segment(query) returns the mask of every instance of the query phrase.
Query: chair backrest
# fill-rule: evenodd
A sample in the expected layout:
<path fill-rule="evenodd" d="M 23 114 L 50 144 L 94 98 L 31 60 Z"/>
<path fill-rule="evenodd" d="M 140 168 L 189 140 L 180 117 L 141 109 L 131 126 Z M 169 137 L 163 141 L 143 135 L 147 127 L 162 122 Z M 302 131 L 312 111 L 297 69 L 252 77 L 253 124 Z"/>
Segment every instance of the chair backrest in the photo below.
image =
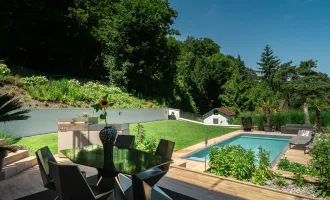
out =
<path fill-rule="evenodd" d="M 174 147 L 175 143 L 171 141 L 163 139 L 161 139 L 158 145 L 156 150 L 155 155 L 157 155 L 171 159 L 174 149 Z M 158 167 L 165 171 L 169 169 L 170 164 L 168 164 Z"/>
<path fill-rule="evenodd" d="M 115 142 L 115 146 L 122 148 L 127 148 L 134 149 L 135 145 L 135 136 L 133 135 L 118 135 Z"/>
<path fill-rule="evenodd" d="M 82 174 L 77 165 L 59 165 L 56 163 L 52 162 L 48 162 L 49 166 L 50 172 L 53 177 L 56 188 L 57 195 L 59 196 L 61 200 L 83 199 L 90 200 L 95 199 L 95 197 L 91 189 Z"/>
<path fill-rule="evenodd" d="M 45 187 L 49 187 L 48 186 L 52 180 L 52 178 L 49 172 L 49 168 L 48 161 L 55 162 L 56 164 L 56 161 L 53 155 L 49 149 L 48 146 L 46 146 L 36 151 L 36 155 L 39 166 L 40 171 L 43 183 Z"/>
<path fill-rule="evenodd" d="M 311 140 L 312 138 L 312 131 L 308 130 L 299 130 L 297 136 L 299 140 Z"/>

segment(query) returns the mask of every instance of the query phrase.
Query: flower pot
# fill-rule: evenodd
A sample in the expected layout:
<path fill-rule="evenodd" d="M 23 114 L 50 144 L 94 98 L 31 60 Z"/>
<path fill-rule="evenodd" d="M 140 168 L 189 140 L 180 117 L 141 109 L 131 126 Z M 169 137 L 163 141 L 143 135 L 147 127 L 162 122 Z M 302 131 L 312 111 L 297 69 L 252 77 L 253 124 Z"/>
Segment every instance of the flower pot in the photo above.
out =
<path fill-rule="evenodd" d="M 4 159 L 8 154 L 8 152 L 4 150 L 1 150 L 0 153 L 0 173 L 2 171 L 3 163 L 4 163 Z"/>
<path fill-rule="evenodd" d="M 251 131 L 252 127 L 252 118 L 250 117 L 241 117 L 241 120 L 244 131 Z"/>
<path fill-rule="evenodd" d="M 268 124 L 264 124 L 263 128 L 264 126 L 264 131 L 267 132 L 272 132 L 272 125 Z"/>

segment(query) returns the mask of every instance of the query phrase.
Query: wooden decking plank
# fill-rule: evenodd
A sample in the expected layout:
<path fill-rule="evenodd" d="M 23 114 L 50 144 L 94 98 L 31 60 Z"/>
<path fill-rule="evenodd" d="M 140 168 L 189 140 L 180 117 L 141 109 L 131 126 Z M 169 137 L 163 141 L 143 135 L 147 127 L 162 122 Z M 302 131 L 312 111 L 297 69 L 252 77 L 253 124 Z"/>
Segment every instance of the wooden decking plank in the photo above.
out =
<path fill-rule="evenodd" d="M 265 188 L 261 188 L 251 184 L 247 183 L 242 183 L 219 177 L 219 178 L 211 175 L 195 172 L 188 170 L 175 167 L 171 169 L 167 175 L 169 177 L 181 181 L 189 183 L 205 188 L 220 192 L 224 192 L 228 194 L 240 197 L 246 199 L 277 199 L 282 200 L 305 199 L 313 199 L 315 198 L 301 197 L 298 195 L 288 194 L 283 192 Z"/>

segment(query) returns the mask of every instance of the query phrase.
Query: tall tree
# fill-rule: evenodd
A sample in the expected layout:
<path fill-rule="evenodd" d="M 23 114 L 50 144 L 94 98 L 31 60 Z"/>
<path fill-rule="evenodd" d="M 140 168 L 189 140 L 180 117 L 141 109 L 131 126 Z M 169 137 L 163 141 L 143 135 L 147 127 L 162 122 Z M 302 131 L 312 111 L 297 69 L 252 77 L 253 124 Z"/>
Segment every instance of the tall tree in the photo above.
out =
<path fill-rule="evenodd" d="M 279 58 L 278 60 L 278 57 L 274 55 L 273 51 L 269 45 L 267 44 L 265 47 L 263 53 L 262 51 L 260 62 L 257 63 L 258 66 L 259 64 L 258 71 L 261 75 L 261 79 L 267 82 L 269 86 L 271 86 L 273 89 L 273 79 L 275 74 L 278 69 L 281 62 Z"/>
<path fill-rule="evenodd" d="M 168 45 L 168 36 L 179 32 L 171 28 L 178 13 L 171 8 L 167 0 L 127 0 L 119 1 L 107 0 L 103 1 L 93 0 L 82 0 L 75 8 L 71 9 L 72 15 L 79 19 L 90 28 L 90 32 L 94 38 L 102 44 L 103 50 L 102 54 L 106 65 L 110 72 L 110 81 L 114 84 L 126 88 L 128 91 L 140 93 L 147 96 L 164 96 L 163 91 L 158 90 L 162 85 L 164 80 L 168 78 L 166 74 L 174 70 L 175 72 L 175 65 L 170 65 L 172 62 L 168 52 L 173 50 Z"/>

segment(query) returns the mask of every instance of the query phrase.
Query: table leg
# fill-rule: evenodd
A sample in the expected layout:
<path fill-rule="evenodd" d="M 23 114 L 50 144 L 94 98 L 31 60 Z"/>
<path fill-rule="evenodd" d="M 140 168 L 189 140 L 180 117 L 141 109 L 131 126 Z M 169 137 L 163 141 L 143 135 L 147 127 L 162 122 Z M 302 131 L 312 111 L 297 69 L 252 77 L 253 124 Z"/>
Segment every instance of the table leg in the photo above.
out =
<path fill-rule="evenodd" d="M 134 199 L 139 200 L 150 200 L 151 198 L 151 193 L 152 187 L 151 187 L 146 183 L 138 177 L 136 175 L 132 175 L 132 181 L 133 191 L 133 195 Z"/>
<path fill-rule="evenodd" d="M 98 177 L 99 179 L 98 186 L 103 187 L 109 189 L 114 189 L 115 187 L 115 177 L 119 174 L 116 172 L 110 171 L 102 169 L 97 169 L 98 171 Z"/>

